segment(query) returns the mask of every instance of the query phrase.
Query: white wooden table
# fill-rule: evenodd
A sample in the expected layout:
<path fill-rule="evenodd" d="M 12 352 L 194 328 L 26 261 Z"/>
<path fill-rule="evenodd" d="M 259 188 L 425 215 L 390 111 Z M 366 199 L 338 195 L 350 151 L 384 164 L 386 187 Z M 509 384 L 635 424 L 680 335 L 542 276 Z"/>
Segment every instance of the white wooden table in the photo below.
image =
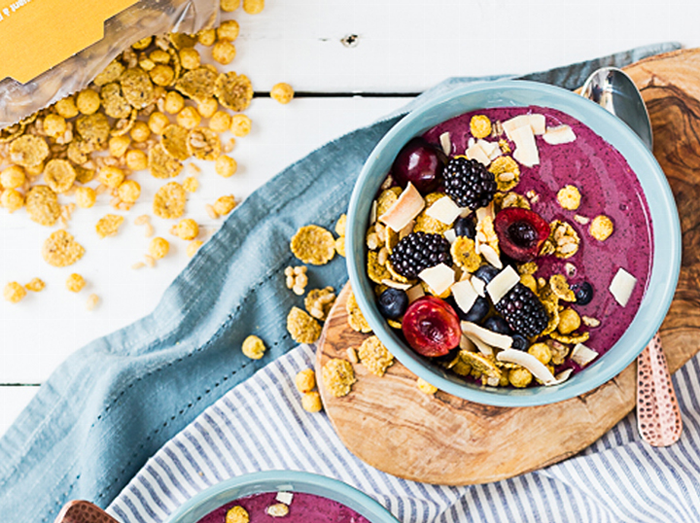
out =
<path fill-rule="evenodd" d="M 188 213 L 210 234 L 222 223 L 208 218 L 204 206 L 223 194 L 234 194 L 240 202 L 281 169 L 331 139 L 374 120 L 408 102 L 413 95 L 450 76 L 470 76 L 537 71 L 642 45 L 673 40 L 687 47 L 700 46 L 697 22 L 700 17 L 700 3 L 674 0 L 665 3 L 613 0 L 599 2 L 428 0 L 306 0 L 300 1 L 268 0 L 264 13 L 251 17 L 241 11 L 225 16 L 237 19 L 241 26 L 236 58 L 229 68 L 249 75 L 257 92 L 267 92 L 273 84 L 284 80 L 306 95 L 284 107 L 267 98 L 255 98 L 248 113 L 253 121 L 253 133 L 239 141 L 232 155 L 238 162 L 239 172 L 229 180 L 218 177 L 210 164 L 202 164 L 201 189 L 189 198 Z M 48 283 L 43 293 L 30 295 L 17 306 L 0 300 L 0 436 L 6 430 L 54 369 L 76 350 L 92 340 L 133 322 L 153 309 L 165 289 L 188 262 L 184 243 L 169 235 L 170 223 L 154 218 L 156 233 L 171 240 L 171 253 L 153 269 L 132 270 L 130 266 L 144 255 L 149 241 L 133 222 L 135 216 L 150 212 L 152 197 L 159 184 L 145 173 L 137 178 L 143 187 L 141 202 L 128 213 L 118 237 L 100 240 L 93 230 L 97 220 L 111 210 L 106 198 L 93 209 L 76 211 L 69 229 L 86 248 L 84 259 L 68 269 L 56 269 L 45 264 L 40 254 L 41 244 L 52 230 L 31 222 L 23 210 L 12 215 L 0 208 L 0 287 L 13 280 L 25 283 L 38 276 Z M 63 283 L 70 272 L 79 272 L 89 281 L 88 287 L 76 296 L 66 290 Z M 84 307 L 88 295 L 93 292 L 101 296 L 101 305 L 91 313 Z M 354 47 L 342 43 L 347 35 L 356 35 Z"/>

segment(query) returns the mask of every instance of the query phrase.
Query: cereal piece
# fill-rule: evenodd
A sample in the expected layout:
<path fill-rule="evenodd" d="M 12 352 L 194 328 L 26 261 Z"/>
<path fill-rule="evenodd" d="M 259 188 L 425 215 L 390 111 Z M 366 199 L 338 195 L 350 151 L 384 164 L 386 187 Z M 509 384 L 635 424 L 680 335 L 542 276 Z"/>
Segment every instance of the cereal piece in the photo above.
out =
<path fill-rule="evenodd" d="M 31 188 L 27 194 L 26 199 L 26 208 L 30 218 L 37 223 L 46 226 L 53 226 L 60 215 L 60 208 L 57 199 L 56 193 L 48 187 L 43 185 L 38 185 Z"/>
<path fill-rule="evenodd" d="M 39 165 L 49 156 L 49 148 L 44 138 L 32 135 L 24 135 L 11 142 L 9 150 L 10 156 L 10 160 L 14 163 L 23 167 L 31 167 Z"/>
<path fill-rule="evenodd" d="M 232 12 L 239 8 L 240 4 L 241 4 L 241 0 L 220 0 L 220 7 L 222 11 L 227 12 Z M 230 522 L 225 522 L 228 523 Z"/>
<path fill-rule="evenodd" d="M 552 358 L 552 354 L 550 348 L 547 344 L 543 343 L 535 343 L 528 348 L 528 353 L 532 355 L 545 365 L 549 364 Z"/>
<path fill-rule="evenodd" d="M 93 115 L 100 107 L 101 102 L 100 95 L 95 90 L 89 89 L 85 89 L 78 94 L 76 100 L 76 105 L 80 113 L 84 115 Z"/>
<path fill-rule="evenodd" d="M 163 108 L 165 112 L 169 113 L 174 115 L 180 112 L 184 107 L 185 103 L 184 99 L 182 95 L 176 91 L 169 91 L 166 95 Z"/>
<path fill-rule="evenodd" d="M 149 254 L 155 259 L 161 259 L 167 255 L 169 251 L 169 242 L 165 239 L 161 237 L 154 237 L 150 243 L 149 248 Z"/>
<path fill-rule="evenodd" d="M 335 254 L 335 241 L 331 233 L 322 227 L 315 225 L 308 225 L 299 229 L 290 242 L 290 247 L 293 254 L 304 263 L 309 263 L 315 265 L 323 265 L 331 261 Z"/>
<path fill-rule="evenodd" d="M 240 32 L 240 28 L 238 22 L 234 20 L 227 20 L 220 23 L 220 25 L 217 30 L 217 38 L 220 40 L 227 40 L 232 42 L 236 40 Z"/>
<path fill-rule="evenodd" d="M 101 103 L 104 109 L 105 114 L 110 117 L 119 119 L 129 117 L 132 110 L 132 106 L 122 94 L 120 85 L 115 82 L 114 83 L 110 83 L 102 87 L 100 95 L 101 97 Z"/>
<path fill-rule="evenodd" d="M 463 360 L 470 365 L 473 371 L 475 370 L 480 374 L 482 374 L 494 379 L 500 379 L 501 375 L 501 371 L 494 361 L 482 354 L 474 352 L 462 351 L 461 350 L 460 355 Z"/>
<path fill-rule="evenodd" d="M 589 228 L 589 232 L 593 238 L 599 241 L 604 241 L 613 233 L 614 227 L 612 220 L 608 216 L 602 215 L 597 215 L 592 221 Z"/>
<path fill-rule="evenodd" d="M 238 137 L 244 137 L 248 135 L 251 131 L 252 123 L 251 119 L 247 115 L 241 114 L 236 114 L 231 117 L 230 129 L 233 134 Z"/>
<path fill-rule="evenodd" d="M 343 257 L 347 256 L 346 255 L 345 244 L 345 238 L 346 237 L 342 236 L 335 240 L 335 247 L 337 254 Z"/>
<path fill-rule="evenodd" d="M 67 129 L 67 124 L 65 118 L 59 115 L 55 114 L 49 114 L 44 118 L 43 125 L 43 129 L 45 133 L 49 136 L 53 138 L 58 138 L 63 136 Z"/>
<path fill-rule="evenodd" d="M 246 13 L 251 15 L 258 14 L 264 9 L 264 0 L 243 0 L 243 8 Z"/>
<path fill-rule="evenodd" d="M 520 276 L 520 282 L 534 293 L 536 294 L 538 290 L 537 280 L 530 274 L 524 274 Z"/>
<path fill-rule="evenodd" d="M 97 179 L 103 184 L 108 187 L 113 189 L 117 189 L 122 183 L 124 181 L 125 175 L 123 171 L 117 167 L 105 166 L 98 173 Z"/>
<path fill-rule="evenodd" d="M 248 512 L 241 506 L 235 506 L 227 511 L 226 516 L 225 523 L 249 523 L 250 520 Z"/>
<path fill-rule="evenodd" d="M 171 124 L 168 116 L 163 113 L 159 111 L 154 111 L 150 116 L 148 122 L 148 127 L 150 131 L 154 134 L 158 135 L 162 135 L 167 127 Z"/>
<path fill-rule="evenodd" d="M 477 139 L 485 138 L 491 135 L 492 131 L 492 125 L 490 120 L 487 116 L 483 115 L 476 115 L 471 118 L 470 123 L 470 130 L 473 137 Z"/>
<path fill-rule="evenodd" d="M 181 220 L 176 227 L 175 234 L 181 239 L 189 241 L 195 239 L 199 232 L 199 227 L 195 220 L 190 218 L 186 218 Z"/>
<path fill-rule="evenodd" d="M 359 359 L 357 355 L 357 353 L 355 349 L 351 347 L 350 347 L 346 349 L 346 354 L 349 361 L 356 364 L 359 363 Z"/>
<path fill-rule="evenodd" d="M 188 153 L 198 159 L 213 161 L 218 159 L 221 154 L 221 143 L 217 134 L 213 131 L 207 128 L 197 128 L 189 131 L 187 139 L 187 149 Z"/>
<path fill-rule="evenodd" d="M 107 214 L 97 222 L 96 227 L 96 231 L 98 235 L 102 239 L 109 236 L 115 236 L 118 232 L 119 227 L 120 227 L 124 220 L 124 217 L 119 215 Z"/>
<path fill-rule="evenodd" d="M 584 332 L 580 334 L 576 334 L 575 332 L 570 335 L 563 335 L 556 332 L 550 333 L 550 337 L 554 340 L 567 345 L 575 345 L 579 343 L 584 343 L 588 340 L 590 336 L 590 332 Z"/>
<path fill-rule="evenodd" d="M 146 266 L 147 265 L 143 262 L 136 262 L 130 267 L 134 270 L 137 270 L 142 268 Z"/>
<path fill-rule="evenodd" d="M 263 341 L 258 337 L 254 335 L 249 335 L 244 341 L 242 345 L 242 351 L 245 356 L 251 359 L 257 360 L 262 358 L 266 350 L 266 347 Z"/>
<path fill-rule="evenodd" d="M 500 156 L 493 161 L 488 168 L 489 172 L 493 173 L 496 181 L 498 191 L 506 192 L 517 186 L 520 180 L 520 169 L 516 161 L 511 156 Z"/>
<path fill-rule="evenodd" d="M 159 179 L 165 179 L 178 176 L 182 170 L 183 166 L 182 162 L 172 156 L 167 152 L 163 143 L 161 143 L 150 149 L 148 157 L 148 167 L 152 176 Z"/>
<path fill-rule="evenodd" d="M 209 128 L 213 131 L 217 133 L 223 133 L 229 130 L 231 126 L 231 116 L 226 112 L 218 110 L 212 116 L 209 122 Z"/>
<path fill-rule="evenodd" d="M 120 158 L 126 154 L 128 148 L 131 144 L 131 139 L 127 136 L 123 135 L 121 136 L 114 136 L 110 138 L 108 144 L 108 148 L 110 155 L 116 158 Z"/>
<path fill-rule="evenodd" d="M 581 200 L 581 194 L 578 188 L 572 185 L 567 185 L 557 192 L 557 200 L 562 208 L 568 210 L 576 210 L 580 206 Z"/>
<path fill-rule="evenodd" d="M 197 69 L 201 64 L 201 57 L 198 51 L 191 47 L 185 47 L 179 51 L 180 62 L 183 68 L 189 70 Z"/>
<path fill-rule="evenodd" d="M 223 106 L 234 111 L 240 112 L 248 108 L 253 96 L 253 89 L 249 79 L 244 75 L 238 75 L 234 72 L 228 72 L 218 76 L 215 83 L 214 94 Z"/>
<path fill-rule="evenodd" d="M 215 170 L 217 174 L 225 178 L 231 177 L 236 173 L 237 169 L 237 162 L 232 158 L 226 155 L 222 155 L 217 158 L 215 164 Z"/>
<path fill-rule="evenodd" d="M 195 46 L 197 42 L 196 36 L 184 33 L 171 33 L 168 35 L 173 47 L 177 50 L 182 50 L 186 48 L 191 48 Z"/>
<path fill-rule="evenodd" d="M 76 182 L 82 184 L 88 183 L 94 179 L 96 173 L 96 169 L 90 169 L 83 166 L 74 166 L 76 173 Z"/>
<path fill-rule="evenodd" d="M 231 195 L 227 196 L 223 196 L 218 198 L 214 204 L 213 207 L 216 213 L 223 216 L 231 212 L 235 208 L 236 204 L 234 197 Z"/>
<path fill-rule="evenodd" d="M 544 336 L 550 334 L 556 330 L 558 326 L 560 320 L 559 315 L 558 305 L 558 301 L 554 295 L 554 299 L 543 299 L 540 295 L 541 302 L 548 316 L 549 321 L 547 327 L 542 331 L 541 335 Z"/>
<path fill-rule="evenodd" d="M 6 189 L 1 193 L 0 198 L 0 205 L 7 209 L 10 214 L 18 210 L 24 206 L 25 201 L 24 197 L 21 193 L 14 189 Z"/>
<path fill-rule="evenodd" d="M 518 367 L 511 369 L 508 374 L 508 379 L 511 385 L 517 388 L 524 388 L 528 386 L 532 381 L 533 377 L 531 372 L 527 369 L 523 367 L 518 366 Z"/>
<path fill-rule="evenodd" d="M 134 225 L 140 226 L 146 224 L 150 222 L 150 217 L 146 214 L 137 217 L 134 221 Z"/>
<path fill-rule="evenodd" d="M 543 246 L 543 250 L 548 242 L 553 246 L 553 252 L 556 257 L 564 259 L 570 258 L 578 251 L 580 243 L 580 239 L 577 232 L 569 223 L 556 220 L 550 224 L 551 232 L 550 237 Z"/>
<path fill-rule="evenodd" d="M 206 209 L 207 213 L 211 219 L 218 219 L 219 215 L 216 211 L 212 205 L 208 204 L 205 205 L 205 211 Z"/>
<path fill-rule="evenodd" d="M 306 393 L 312 391 L 316 386 L 315 373 L 313 369 L 309 368 L 298 372 L 295 378 L 295 384 L 298 391 L 302 393 Z"/>
<path fill-rule="evenodd" d="M 19 166 L 13 165 L 3 170 L 0 174 L 0 189 L 15 189 L 22 186 L 25 183 L 26 177 L 24 170 Z"/>
<path fill-rule="evenodd" d="M 451 246 L 451 256 L 456 264 L 468 272 L 473 273 L 480 267 L 482 260 L 481 256 L 475 252 L 475 241 L 464 236 L 458 236 Z"/>
<path fill-rule="evenodd" d="M 322 409 L 322 405 L 321 398 L 319 393 L 315 391 L 311 392 L 308 392 L 303 395 L 301 400 L 302 408 L 308 412 L 313 413 L 320 412 Z"/>
<path fill-rule="evenodd" d="M 46 262 L 55 267 L 65 267 L 73 264 L 82 258 L 85 251 L 83 247 L 75 241 L 73 235 L 62 229 L 52 233 L 44 242 L 42 250 L 42 256 Z"/>
<path fill-rule="evenodd" d="M 352 329 L 358 332 L 365 333 L 371 332 L 371 328 L 367 322 L 357 303 L 354 293 L 351 292 L 346 303 L 346 309 L 348 316 L 348 322 Z"/>
<path fill-rule="evenodd" d="M 56 193 L 64 193 L 72 187 L 76 177 L 76 173 L 71 163 L 66 160 L 56 159 L 51 159 L 46 165 L 44 172 L 44 179 L 48 186 Z"/>
<path fill-rule="evenodd" d="M 77 119 L 75 123 L 76 130 L 85 143 L 82 149 L 83 153 L 88 154 L 93 150 L 102 148 L 106 145 L 110 135 L 110 124 L 108 119 L 103 113 L 97 113 L 87 116 L 82 116 Z"/>
<path fill-rule="evenodd" d="M 310 344 L 315 342 L 321 334 L 321 328 L 317 321 L 310 316 L 305 312 L 297 307 L 293 307 L 290 312 L 287 318 L 287 329 L 295 342 L 300 343 Z"/>
<path fill-rule="evenodd" d="M 123 64 L 117 60 L 113 60 L 105 69 L 94 78 L 93 82 L 96 86 L 100 87 L 118 80 L 121 76 L 125 69 Z M 141 40 L 132 46 L 135 50 L 145 49 L 151 42 L 151 37 L 149 37 Z"/>
<path fill-rule="evenodd" d="M 376 336 L 370 336 L 363 341 L 358 350 L 358 355 L 361 363 L 372 373 L 380 377 L 384 375 L 386 371 L 394 362 L 393 356 Z"/>
<path fill-rule="evenodd" d="M 181 126 L 189 130 L 194 128 L 198 126 L 201 122 L 201 116 L 199 112 L 194 107 L 188 106 L 182 109 L 176 116 L 177 123 Z"/>
<path fill-rule="evenodd" d="M 306 309 L 312 317 L 322 321 L 325 321 L 336 299 L 336 296 L 332 287 L 327 287 L 323 289 L 314 289 L 309 292 L 305 299 L 304 304 Z"/>
<path fill-rule="evenodd" d="M 151 134 L 151 130 L 145 122 L 141 121 L 136 121 L 129 133 L 134 142 L 139 143 L 143 143 L 147 141 Z"/>
<path fill-rule="evenodd" d="M 304 294 L 306 285 L 308 284 L 307 269 L 305 266 L 299 266 L 297 267 L 288 267 L 285 269 L 286 283 L 287 288 L 292 289 L 294 293 L 300 296 Z"/>
<path fill-rule="evenodd" d="M 338 234 L 338 236 L 345 236 L 346 226 L 347 217 L 346 214 L 342 214 L 336 223 L 335 228 L 336 234 Z"/>
<path fill-rule="evenodd" d="M 374 282 L 379 284 L 386 280 L 392 280 L 393 274 L 388 269 L 387 264 L 381 265 L 379 262 L 379 254 L 375 251 L 369 251 L 367 254 L 367 273 L 369 278 Z"/>
<path fill-rule="evenodd" d="M 175 89 L 182 94 L 193 100 L 197 101 L 212 97 L 215 92 L 215 86 L 217 82 L 217 73 L 211 68 L 204 66 L 184 73 L 175 85 Z"/>
<path fill-rule="evenodd" d="M 549 281 L 549 285 L 553 293 L 560 299 L 569 302 L 574 302 L 576 299 L 574 292 L 571 289 L 567 281 L 565 276 L 560 274 L 555 274 L 550 277 Z"/>
<path fill-rule="evenodd" d="M 199 240 L 194 240 L 189 243 L 188 244 L 186 248 L 186 253 L 188 257 L 192 258 L 203 244 L 203 241 Z"/>
<path fill-rule="evenodd" d="M 41 292 L 45 287 L 45 282 L 39 278 L 33 278 L 30 282 L 25 285 L 25 288 L 30 291 L 35 292 Z"/>
<path fill-rule="evenodd" d="M 79 111 L 76 105 L 75 100 L 73 96 L 69 96 L 57 102 L 54 107 L 55 107 L 57 113 L 64 118 L 72 118 L 78 115 Z"/>
<path fill-rule="evenodd" d="M 202 117 L 207 118 L 211 118 L 215 114 L 218 109 L 218 102 L 214 97 L 210 97 L 197 101 L 197 110 Z"/>
<path fill-rule="evenodd" d="M 415 224 L 413 228 L 413 232 L 422 232 L 434 234 L 442 234 L 451 227 L 447 224 L 428 215 L 427 212 L 431 205 L 431 204 L 445 196 L 441 194 L 437 196 L 438 193 L 432 193 L 427 195 L 425 199 L 426 203 L 426 207 L 421 212 L 415 219 Z"/>
<path fill-rule="evenodd" d="M 387 212 L 397 201 L 402 190 L 398 187 L 392 187 L 381 192 L 377 200 L 377 216 L 381 216 Z"/>
<path fill-rule="evenodd" d="M 188 177 L 183 180 L 182 186 L 184 190 L 189 193 L 195 193 L 199 187 L 199 182 L 197 178 L 192 177 Z"/>
<path fill-rule="evenodd" d="M 79 274 L 73 273 L 66 279 L 66 287 L 70 292 L 77 293 L 79 292 L 85 287 L 86 283 L 85 279 Z"/>
<path fill-rule="evenodd" d="M 568 335 L 574 332 L 580 327 L 581 323 L 581 319 L 578 313 L 574 309 L 570 308 L 567 308 L 559 313 L 560 319 L 557 329 L 561 335 Z"/>
<path fill-rule="evenodd" d="M 434 395 L 438 390 L 437 388 L 418 376 L 416 383 L 417 388 L 422 392 L 428 395 Z"/>
<path fill-rule="evenodd" d="M 218 40 L 214 45 L 212 49 L 212 58 L 219 63 L 223 65 L 227 65 L 231 63 L 234 59 L 236 55 L 236 49 L 235 45 L 230 42 L 226 40 Z"/>
<path fill-rule="evenodd" d="M 142 109 L 152 103 L 155 97 L 153 84 L 148 74 L 140 68 L 136 67 L 125 71 L 120 78 L 122 90 L 124 96 L 135 109 Z"/>
<path fill-rule="evenodd" d="M 179 125 L 172 124 L 164 128 L 161 143 L 164 150 L 173 158 L 179 160 L 187 160 L 190 156 L 188 150 L 187 142 L 189 130 Z"/>
<path fill-rule="evenodd" d="M 133 180 L 126 180 L 119 186 L 118 190 L 118 194 L 119 198 L 122 202 L 131 203 L 135 203 L 139 197 L 141 193 L 141 188 L 139 183 Z"/>
<path fill-rule="evenodd" d="M 216 30 L 212 28 L 210 29 L 206 29 L 200 30 L 197 34 L 197 39 L 200 44 L 204 46 L 209 47 L 215 43 L 216 39 Z"/>
<path fill-rule="evenodd" d="M 273 99 L 281 104 L 287 104 L 293 99 L 294 95 L 294 91 L 292 87 L 286 83 L 282 82 L 274 85 L 271 90 L 270 95 Z"/>
<path fill-rule="evenodd" d="M 170 86 L 175 79 L 175 72 L 172 67 L 167 65 L 159 64 L 149 71 L 149 75 L 152 81 L 155 85 L 162 86 Z"/>
<path fill-rule="evenodd" d="M 494 197 L 494 202 L 502 209 L 510 207 L 516 207 L 521 208 L 530 209 L 530 202 L 526 198 L 521 195 L 514 192 L 509 192 L 505 194 L 501 193 L 497 193 Z"/>
<path fill-rule="evenodd" d="M 352 365 L 346 360 L 334 358 L 328 361 L 322 368 L 322 380 L 327 391 L 336 397 L 342 397 L 347 395 L 351 390 L 352 386 L 356 381 Z"/>
<path fill-rule="evenodd" d="M 98 306 L 99 302 L 99 298 L 96 294 L 92 293 L 88 298 L 86 302 L 86 308 L 89 312 L 93 310 Z"/>
<path fill-rule="evenodd" d="M 6 301 L 13 303 L 18 303 L 26 296 L 27 292 L 24 287 L 17 282 L 8 282 L 5 287 L 3 294 Z"/>
<path fill-rule="evenodd" d="M 137 149 L 131 150 L 126 153 L 125 161 L 128 168 L 133 171 L 138 171 L 145 170 L 149 165 L 149 161 L 148 157 L 145 152 Z M 160 143 L 158 146 L 154 147 L 155 148 L 159 147 Z"/>
<path fill-rule="evenodd" d="M 149 267 L 152 268 L 154 268 L 156 264 L 156 260 L 150 255 L 144 255 L 145 264 Z"/>

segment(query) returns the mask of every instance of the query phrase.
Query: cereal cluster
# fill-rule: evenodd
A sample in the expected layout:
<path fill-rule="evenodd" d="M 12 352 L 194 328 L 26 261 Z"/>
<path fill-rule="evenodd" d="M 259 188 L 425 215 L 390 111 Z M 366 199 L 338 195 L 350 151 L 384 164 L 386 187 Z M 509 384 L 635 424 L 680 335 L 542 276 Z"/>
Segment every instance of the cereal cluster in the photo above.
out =
<path fill-rule="evenodd" d="M 323 407 L 319 392 L 314 390 L 316 387 L 316 383 L 315 372 L 311 368 L 300 371 L 296 376 L 295 384 L 298 391 L 303 395 L 301 399 L 302 408 L 307 411 L 312 413 L 319 412 Z"/>

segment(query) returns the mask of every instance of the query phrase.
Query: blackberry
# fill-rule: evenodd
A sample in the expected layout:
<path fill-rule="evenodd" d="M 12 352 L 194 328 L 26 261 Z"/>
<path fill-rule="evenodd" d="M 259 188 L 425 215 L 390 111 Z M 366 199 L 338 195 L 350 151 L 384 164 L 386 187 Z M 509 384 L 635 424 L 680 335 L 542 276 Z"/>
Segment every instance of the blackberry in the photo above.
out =
<path fill-rule="evenodd" d="M 444 263 L 449 266 L 453 265 L 450 250 L 450 243 L 441 235 L 414 231 L 399 241 L 389 259 L 395 271 L 406 278 L 414 278 L 425 269 Z"/>
<path fill-rule="evenodd" d="M 521 283 L 517 283 L 495 306 L 496 310 L 503 316 L 512 330 L 528 338 L 534 337 L 540 334 L 547 326 L 549 321 L 546 311 L 536 295 L 528 288 Z"/>
<path fill-rule="evenodd" d="M 443 172 L 445 193 L 453 199 L 458 206 L 473 209 L 487 206 L 492 200 L 497 188 L 494 175 L 490 172 L 477 160 L 469 160 L 463 157 L 458 157 L 450 160 Z"/>

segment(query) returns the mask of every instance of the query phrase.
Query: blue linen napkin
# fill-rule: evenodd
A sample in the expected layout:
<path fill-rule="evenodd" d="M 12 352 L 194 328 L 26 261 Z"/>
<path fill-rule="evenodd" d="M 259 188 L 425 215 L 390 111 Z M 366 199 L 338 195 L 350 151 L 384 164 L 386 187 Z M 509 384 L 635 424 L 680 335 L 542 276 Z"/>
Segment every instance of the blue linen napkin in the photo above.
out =
<path fill-rule="evenodd" d="M 3 523 L 51 522 L 66 500 L 88 499 L 103 507 L 113 499 L 145 463 L 148 458 L 227 391 L 294 346 L 285 327 L 286 313 L 301 300 L 286 289 L 283 275 L 284 267 L 298 263 L 288 250 L 289 239 L 299 227 L 311 223 L 330 228 L 348 202 L 358 172 L 374 146 L 405 112 L 458 86 L 484 78 L 451 78 L 423 94 L 402 110 L 374 124 L 332 141 L 281 172 L 247 199 L 230 217 L 170 286 L 153 313 L 127 327 L 95 341 L 75 353 L 55 371 L 0 441 L 0 513 Z M 591 71 L 603 65 L 624 65 L 655 54 L 680 48 L 678 44 L 668 43 L 644 47 L 594 60 L 522 77 L 572 88 L 581 84 Z M 332 285 L 338 290 L 347 277 L 343 260 L 336 260 L 326 266 L 312 270 L 310 288 Z M 262 336 L 270 350 L 262 361 L 247 360 L 239 350 L 243 339 L 252 332 Z"/>

